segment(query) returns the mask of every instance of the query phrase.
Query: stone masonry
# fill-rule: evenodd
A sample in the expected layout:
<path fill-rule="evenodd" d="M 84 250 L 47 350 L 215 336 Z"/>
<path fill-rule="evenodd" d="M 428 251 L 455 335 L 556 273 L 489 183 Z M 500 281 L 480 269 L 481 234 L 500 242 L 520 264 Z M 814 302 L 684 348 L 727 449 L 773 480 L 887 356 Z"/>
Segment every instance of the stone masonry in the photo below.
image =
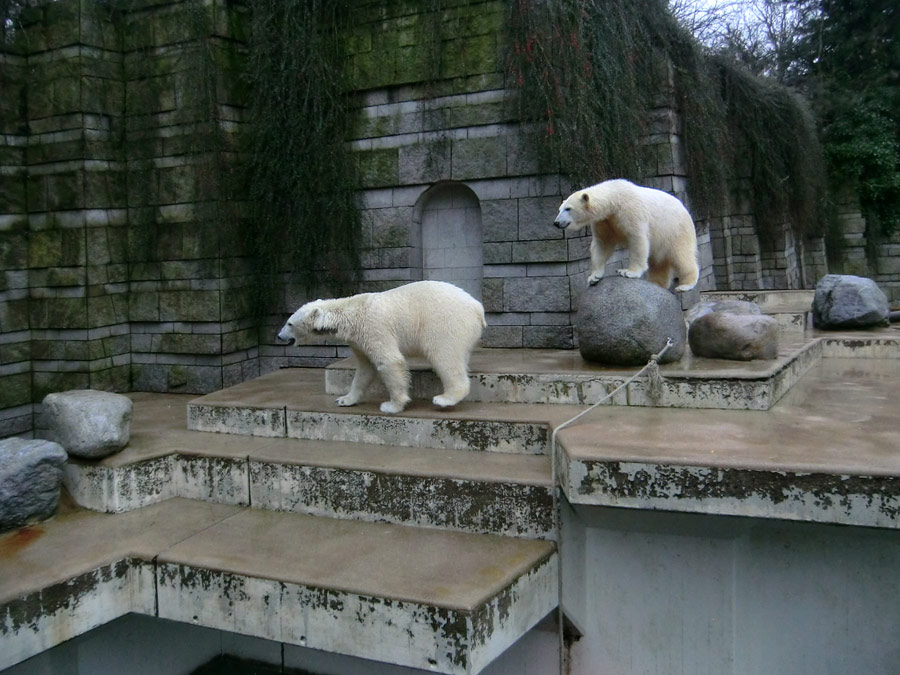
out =
<path fill-rule="evenodd" d="M 229 236 L 248 209 L 240 200 L 246 186 L 230 185 L 248 95 L 241 79 L 247 50 L 250 3 L 219 0 L 138 0 L 127 3 L 63 0 L 22 9 L 20 27 L 0 47 L 0 176 L 0 437 L 31 432 L 36 403 L 50 392 L 78 389 L 209 392 L 287 365 L 325 365 L 348 351 L 330 340 L 298 349 L 275 344 L 274 335 L 285 316 L 309 299 L 302 290 L 285 283 L 282 308 L 259 326 L 254 314 L 247 255 Z M 506 0 L 460 0 L 433 5 L 401 1 L 354 0 L 346 46 L 357 117 L 351 143 L 363 175 L 358 198 L 363 212 L 361 290 L 380 290 L 418 279 L 436 278 L 458 283 L 483 299 L 489 324 L 482 343 L 490 347 L 575 348 L 573 317 L 589 266 L 589 232 L 572 237 L 551 227 L 558 205 L 577 186 L 538 168 L 534 128 L 516 120 L 506 79 Z M 738 185 L 725 213 L 697 222 L 702 291 L 811 287 L 826 271 L 823 240 L 796 241 L 787 225 L 768 229 L 780 234 L 760 243 L 747 198 Z M 686 201 L 689 182 L 670 75 L 649 112 L 644 148 L 645 184 L 666 190 Z M 878 279 L 896 287 L 897 243 L 879 244 Z M 608 273 L 623 265 L 623 251 L 608 261 Z M 847 247 L 846 260 L 857 260 L 855 248 Z"/>

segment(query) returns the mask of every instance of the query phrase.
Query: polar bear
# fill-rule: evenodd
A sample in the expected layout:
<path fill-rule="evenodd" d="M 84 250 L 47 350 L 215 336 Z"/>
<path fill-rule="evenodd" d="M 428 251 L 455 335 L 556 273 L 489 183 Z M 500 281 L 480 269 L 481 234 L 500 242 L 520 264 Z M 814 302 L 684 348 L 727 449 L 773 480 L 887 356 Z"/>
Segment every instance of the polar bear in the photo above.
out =
<path fill-rule="evenodd" d="M 680 281 L 675 291 L 687 291 L 695 286 L 699 277 L 696 234 L 692 218 L 680 200 L 664 191 L 636 185 L 626 180 L 616 178 L 575 192 L 562 203 L 554 224 L 557 228 L 576 231 L 590 225 L 592 228 L 590 285 L 596 284 L 603 275 L 605 264 L 619 243 L 627 245 L 629 257 L 628 268 L 616 270 L 620 275 L 633 278 L 641 277 L 646 271 L 648 280 L 668 289 L 675 276 Z"/>
<path fill-rule="evenodd" d="M 483 304 L 453 284 L 437 281 L 418 281 L 379 293 L 364 293 L 343 298 L 318 300 L 303 304 L 288 320 L 277 335 L 281 341 L 300 341 L 309 333 L 332 333 L 349 344 L 358 363 L 348 394 L 336 399 L 339 406 L 352 406 L 359 402 L 377 372 L 382 379 L 391 398 L 379 407 L 383 413 L 399 413 L 408 404 L 410 376 L 405 356 L 425 356 L 443 384 L 444 392 L 432 399 L 438 407 L 451 407 L 469 394 L 468 360 L 486 325 Z"/>

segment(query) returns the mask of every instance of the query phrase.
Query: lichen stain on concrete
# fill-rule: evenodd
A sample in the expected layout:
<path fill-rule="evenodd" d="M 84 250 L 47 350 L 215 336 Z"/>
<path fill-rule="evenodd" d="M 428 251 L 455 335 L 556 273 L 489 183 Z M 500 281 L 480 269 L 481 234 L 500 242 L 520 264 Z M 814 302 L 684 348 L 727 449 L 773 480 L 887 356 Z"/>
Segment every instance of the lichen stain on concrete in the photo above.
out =
<path fill-rule="evenodd" d="M 494 450 L 511 445 L 520 447 L 524 451 L 528 452 L 530 448 L 537 446 L 541 448 L 540 453 L 546 448 L 547 438 L 547 429 L 545 425 L 522 424 L 495 422 L 487 422 L 464 420 L 440 420 L 435 423 L 436 433 L 444 432 L 450 437 L 458 439 L 467 449 L 485 451 Z"/>
<path fill-rule="evenodd" d="M 436 636 L 442 636 L 448 644 L 448 650 L 445 654 L 447 661 L 453 665 L 468 669 L 469 629 L 470 613 L 439 607 L 432 610 L 430 618 L 430 626 L 432 633 Z"/>
<path fill-rule="evenodd" d="M 39 630 L 41 620 L 54 615 L 63 610 L 68 610 L 77 606 L 84 597 L 96 591 L 100 584 L 125 577 L 132 566 L 131 559 L 125 559 L 74 577 L 65 581 L 48 586 L 39 591 L 32 592 L 13 600 L 5 605 L 6 620 L 0 627 L 2 634 L 14 634 L 26 626 L 33 631 Z"/>
<path fill-rule="evenodd" d="M 236 485 L 234 476 L 242 473 L 247 460 L 242 458 L 214 457 L 205 457 L 189 455 L 178 455 L 178 462 L 182 477 L 188 482 L 194 482 L 210 498 L 218 497 L 235 498 L 235 492 L 243 485 Z"/>
<path fill-rule="evenodd" d="M 680 500 L 733 499 L 746 500 L 756 496 L 777 505 L 787 501 L 802 501 L 805 494 L 813 495 L 819 508 L 830 509 L 837 503 L 849 516 L 853 509 L 851 498 L 858 497 L 866 499 L 870 508 L 876 508 L 889 519 L 900 515 L 900 479 L 893 477 L 842 476 L 826 474 L 667 466 L 654 465 L 632 470 L 624 468 L 620 462 L 592 462 L 578 487 L 579 494 L 587 495 L 599 492 L 622 498 L 647 499 L 657 498 Z"/>
<path fill-rule="evenodd" d="M 552 491 L 546 487 L 504 483 L 490 483 L 441 477 L 429 478 L 397 474 L 314 467 L 286 466 L 280 483 L 283 494 L 276 501 L 289 510 L 323 512 L 349 517 L 363 517 L 390 522 L 421 523 L 467 531 L 503 533 L 518 536 L 547 536 L 553 529 Z"/>
<path fill-rule="evenodd" d="M 120 481 L 119 486 L 119 496 L 124 499 L 135 497 L 155 496 L 161 494 L 172 477 L 171 472 L 167 466 L 168 458 L 150 460 L 133 465 L 129 469 L 130 481 Z M 133 485 L 134 490 L 130 489 Z"/>
<path fill-rule="evenodd" d="M 178 564 L 176 573 L 179 579 L 180 590 L 190 590 L 195 589 L 224 595 L 232 605 L 236 601 L 242 602 L 251 600 L 251 596 L 246 592 L 244 577 L 240 575 L 226 572 L 222 572 L 188 565 Z M 169 578 L 174 580 L 175 573 Z"/>

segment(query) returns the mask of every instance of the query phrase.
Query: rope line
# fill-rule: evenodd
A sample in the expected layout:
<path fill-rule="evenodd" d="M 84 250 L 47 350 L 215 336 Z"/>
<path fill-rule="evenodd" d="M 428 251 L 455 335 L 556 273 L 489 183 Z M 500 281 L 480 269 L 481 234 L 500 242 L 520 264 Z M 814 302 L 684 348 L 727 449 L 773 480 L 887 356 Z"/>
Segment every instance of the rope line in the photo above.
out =
<path fill-rule="evenodd" d="M 661 387 L 661 378 L 658 368 L 658 361 L 674 343 L 671 338 L 667 338 L 666 344 L 660 352 L 651 356 L 647 364 L 631 377 L 588 408 L 556 427 L 551 435 L 551 450 L 554 454 L 553 463 L 555 468 L 556 439 L 558 432 L 565 428 L 604 403 L 647 371 L 652 371 L 648 377 L 648 391 L 656 389 L 658 394 Z M 652 398 L 658 398 L 651 393 Z"/>
<path fill-rule="evenodd" d="M 556 427 L 551 436 L 551 471 L 553 491 L 553 504 L 558 554 L 562 547 L 562 536 L 560 500 L 561 487 L 558 483 L 557 450 L 557 433 L 607 401 L 646 372 L 648 372 L 648 394 L 654 402 L 659 399 L 662 391 L 662 377 L 659 372 L 658 361 L 674 343 L 671 338 L 667 338 L 665 346 L 657 353 L 651 356 L 647 364 L 636 373 L 613 390 L 586 409 Z M 562 599 L 563 585 L 563 567 L 558 555 L 557 562 L 558 602 L 557 609 L 557 624 L 559 651 L 559 674 L 564 675 L 568 672 L 567 661 L 568 655 L 565 650 L 564 627 L 565 617 Z"/>

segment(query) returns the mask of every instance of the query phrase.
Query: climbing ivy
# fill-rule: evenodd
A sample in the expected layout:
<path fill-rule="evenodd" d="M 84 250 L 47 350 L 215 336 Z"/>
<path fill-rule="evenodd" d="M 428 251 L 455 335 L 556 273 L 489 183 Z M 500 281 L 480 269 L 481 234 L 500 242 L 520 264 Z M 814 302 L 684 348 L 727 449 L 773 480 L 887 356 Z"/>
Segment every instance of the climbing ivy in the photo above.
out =
<path fill-rule="evenodd" d="M 667 92 L 673 96 L 681 118 L 681 134 L 687 162 L 688 190 L 692 208 L 697 219 L 720 215 L 736 179 L 748 163 L 751 168 L 754 214 L 761 233 L 788 220 L 799 234 L 822 233 L 825 184 L 821 153 L 812 118 L 800 100 L 783 87 L 749 75 L 735 64 L 709 57 L 689 34 L 670 15 L 663 0 L 562 0 L 546 3 L 511 0 L 508 71 L 512 86 L 517 89 L 518 118 L 537 125 L 544 171 L 558 171 L 579 186 L 618 176 L 638 180 L 652 173 L 642 151 L 650 110 L 668 105 Z"/>
<path fill-rule="evenodd" d="M 349 15 L 349 3 L 332 0 L 306 0 L 297 3 L 278 0 L 258 0 L 252 4 L 252 19 L 247 80 L 252 92 L 249 114 L 248 189 L 253 208 L 251 233 L 257 279 L 271 288 L 287 278 L 297 280 L 308 289 L 320 285 L 338 294 L 353 288 L 359 267 L 357 246 L 360 236 L 360 213 L 355 198 L 358 182 L 355 164 L 346 143 L 352 120 L 348 99 L 348 75 L 344 68 L 342 33 Z"/>

